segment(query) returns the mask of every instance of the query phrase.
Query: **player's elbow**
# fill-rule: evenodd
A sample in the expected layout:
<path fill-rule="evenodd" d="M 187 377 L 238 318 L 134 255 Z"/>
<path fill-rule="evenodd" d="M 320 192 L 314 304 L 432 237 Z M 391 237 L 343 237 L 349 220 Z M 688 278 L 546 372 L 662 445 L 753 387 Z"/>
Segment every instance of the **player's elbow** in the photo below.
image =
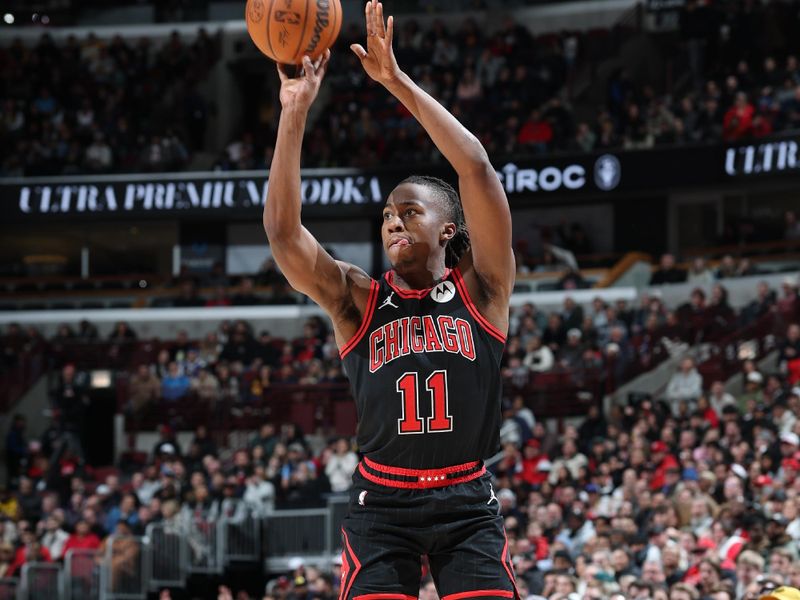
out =
<path fill-rule="evenodd" d="M 465 154 L 461 171 L 463 175 L 482 175 L 490 172 L 494 173 L 488 154 L 483 146 L 477 138 L 470 134 L 470 138 L 464 146 Z"/>

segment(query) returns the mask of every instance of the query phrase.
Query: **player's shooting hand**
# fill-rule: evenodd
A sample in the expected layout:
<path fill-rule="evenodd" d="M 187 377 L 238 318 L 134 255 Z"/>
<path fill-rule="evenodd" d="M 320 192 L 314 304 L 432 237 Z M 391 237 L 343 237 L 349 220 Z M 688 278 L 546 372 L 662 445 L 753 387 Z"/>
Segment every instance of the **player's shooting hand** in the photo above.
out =
<path fill-rule="evenodd" d="M 360 43 L 349 46 L 360 60 L 367 74 L 374 80 L 384 85 L 391 83 L 398 77 L 400 71 L 392 49 L 393 29 L 393 16 L 388 16 L 388 22 L 384 20 L 383 8 L 382 3 L 375 0 L 368 0 L 365 9 L 367 36 L 367 46 L 366 51 Z"/>
<path fill-rule="evenodd" d="M 307 111 L 316 97 L 327 69 L 331 54 L 329 49 L 316 60 L 312 61 L 307 55 L 303 57 L 302 67 L 294 78 L 287 70 L 288 66 L 279 64 L 277 66 L 281 83 L 281 87 L 279 96 L 281 104 L 284 109 L 294 108 Z"/>

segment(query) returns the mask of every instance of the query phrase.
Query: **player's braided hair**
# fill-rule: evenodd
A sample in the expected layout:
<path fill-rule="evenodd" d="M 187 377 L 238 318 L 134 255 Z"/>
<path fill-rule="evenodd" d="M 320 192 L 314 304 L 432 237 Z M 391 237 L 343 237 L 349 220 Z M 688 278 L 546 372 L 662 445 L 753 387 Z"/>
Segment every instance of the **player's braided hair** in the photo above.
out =
<path fill-rule="evenodd" d="M 448 219 L 456 225 L 456 232 L 454 236 L 448 243 L 445 249 L 445 266 L 452 268 L 456 266 L 470 246 L 470 241 L 460 197 L 454 188 L 446 182 L 436 177 L 417 175 L 412 175 L 400 183 L 409 183 L 424 186 L 433 191 L 437 202 L 441 204 L 446 213 Z"/>

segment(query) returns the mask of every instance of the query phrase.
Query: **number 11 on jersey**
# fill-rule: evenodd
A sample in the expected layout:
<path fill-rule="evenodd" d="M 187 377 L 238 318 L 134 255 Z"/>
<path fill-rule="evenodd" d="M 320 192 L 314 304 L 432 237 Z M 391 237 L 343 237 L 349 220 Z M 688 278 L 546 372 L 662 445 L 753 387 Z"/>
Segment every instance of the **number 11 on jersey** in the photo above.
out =
<path fill-rule="evenodd" d="M 448 432 L 453 430 L 452 419 L 449 413 L 449 403 L 447 383 L 447 374 L 445 370 L 436 370 L 425 381 L 425 386 L 431 397 L 431 415 L 424 420 L 420 415 L 419 397 L 424 394 L 418 393 L 418 372 L 406 372 L 397 380 L 396 389 L 401 394 L 402 406 L 402 416 L 398 421 L 398 434 L 417 434 L 426 433 L 426 422 L 427 420 L 427 433 Z"/>

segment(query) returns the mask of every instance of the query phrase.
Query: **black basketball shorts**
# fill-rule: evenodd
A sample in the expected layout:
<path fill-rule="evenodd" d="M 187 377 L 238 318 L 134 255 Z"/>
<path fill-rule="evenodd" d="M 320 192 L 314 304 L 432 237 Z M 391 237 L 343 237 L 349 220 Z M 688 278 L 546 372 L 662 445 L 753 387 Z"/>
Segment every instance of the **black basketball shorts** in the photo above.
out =
<path fill-rule="evenodd" d="M 490 482 L 491 478 L 482 463 L 476 462 L 435 470 L 402 469 L 380 465 L 365 458 L 355 473 L 348 514 L 343 523 L 342 584 L 339 600 L 414 600 L 418 597 L 421 574 L 421 555 L 427 555 L 433 579 L 441 600 L 457 600 L 463 598 L 518 598 L 502 517 L 498 515 L 499 505 Z"/>

